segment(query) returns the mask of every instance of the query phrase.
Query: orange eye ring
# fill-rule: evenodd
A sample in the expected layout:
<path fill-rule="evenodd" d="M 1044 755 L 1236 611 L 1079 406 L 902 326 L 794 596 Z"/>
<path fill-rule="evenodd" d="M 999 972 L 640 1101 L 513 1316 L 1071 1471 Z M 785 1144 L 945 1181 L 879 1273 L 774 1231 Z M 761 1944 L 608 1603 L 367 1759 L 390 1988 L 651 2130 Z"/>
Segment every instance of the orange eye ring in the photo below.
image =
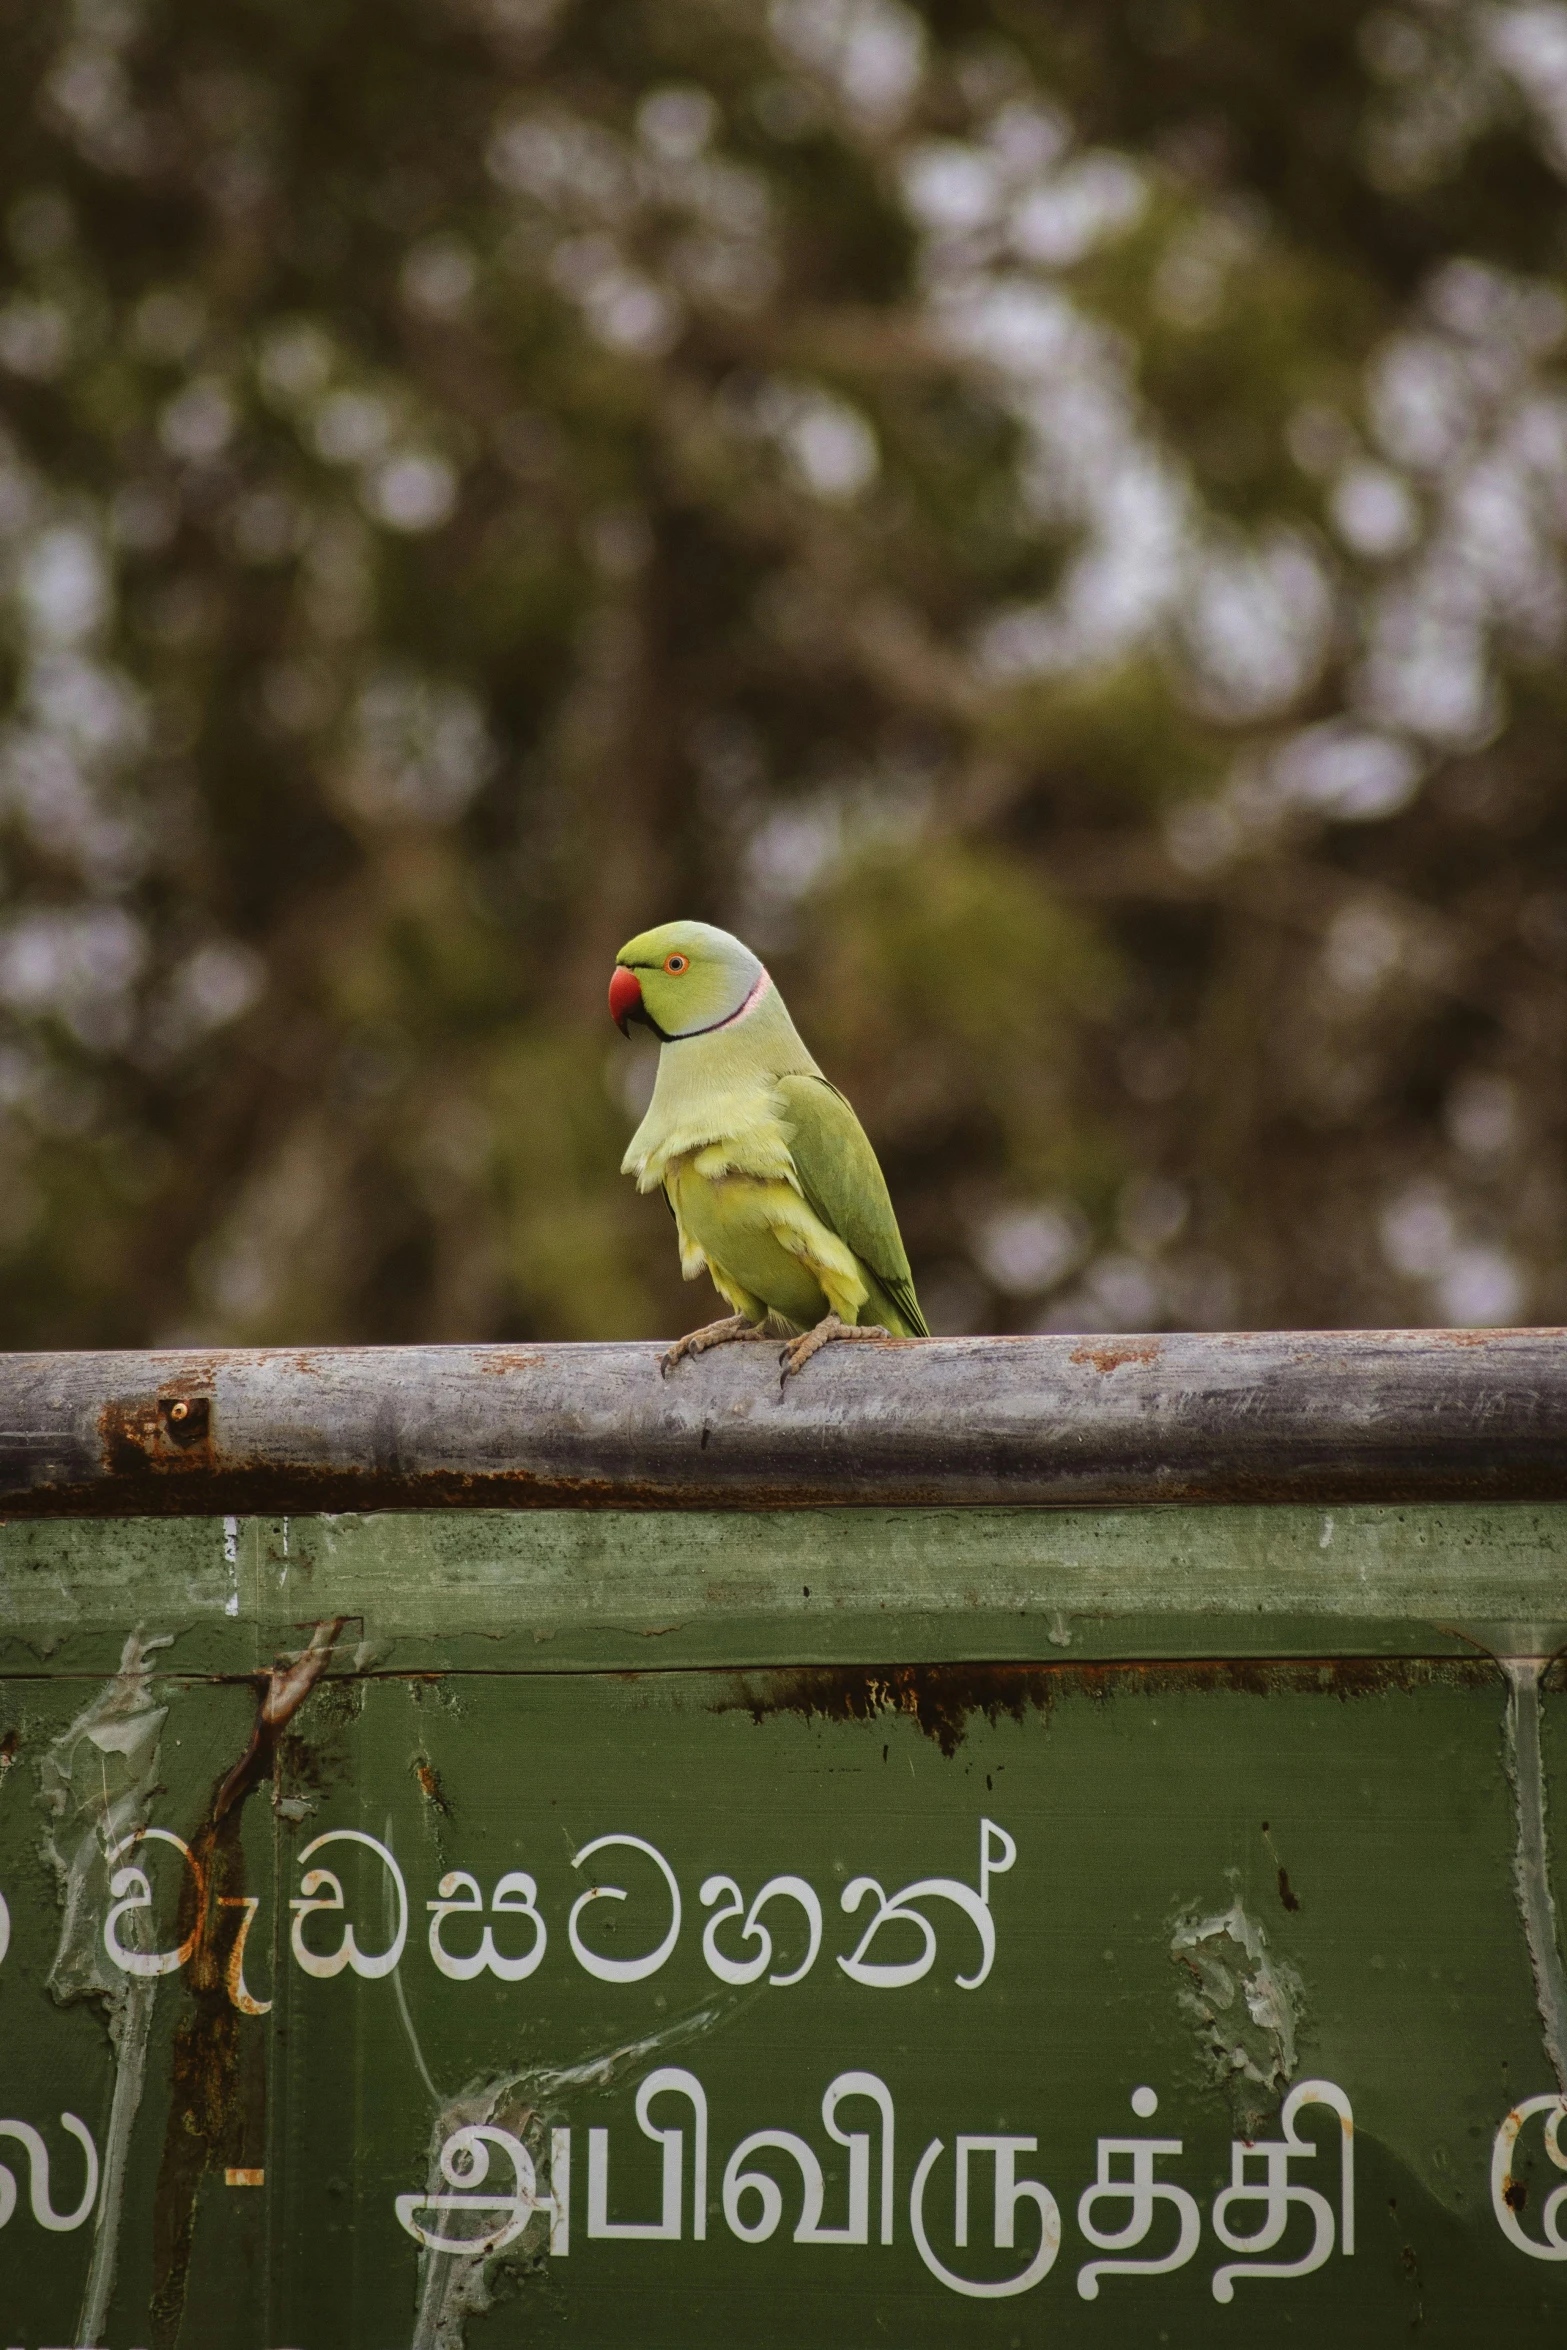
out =
<path fill-rule="evenodd" d="M 689 958 L 677 952 L 669 955 L 664 962 L 663 969 L 666 974 L 676 976 L 683 974 L 689 966 Z"/>

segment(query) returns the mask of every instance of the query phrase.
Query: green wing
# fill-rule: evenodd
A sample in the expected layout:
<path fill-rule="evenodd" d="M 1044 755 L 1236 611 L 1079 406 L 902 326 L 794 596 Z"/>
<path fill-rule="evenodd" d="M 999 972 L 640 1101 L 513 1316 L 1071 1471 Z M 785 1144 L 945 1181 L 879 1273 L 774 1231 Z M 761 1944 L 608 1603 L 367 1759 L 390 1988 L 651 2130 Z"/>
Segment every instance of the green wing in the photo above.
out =
<path fill-rule="evenodd" d="M 915 1293 L 910 1267 L 884 1177 L 873 1150 L 850 1104 L 824 1077 L 792 1074 L 777 1081 L 776 1090 L 784 1105 L 791 1154 L 805 1199 L 815 1215 L 856 1254 L 884 1294 L 901 1335 L 929 1336 Z M 873 1296 L 869 1306 L 879 1320 L 881 1302 Z"/>

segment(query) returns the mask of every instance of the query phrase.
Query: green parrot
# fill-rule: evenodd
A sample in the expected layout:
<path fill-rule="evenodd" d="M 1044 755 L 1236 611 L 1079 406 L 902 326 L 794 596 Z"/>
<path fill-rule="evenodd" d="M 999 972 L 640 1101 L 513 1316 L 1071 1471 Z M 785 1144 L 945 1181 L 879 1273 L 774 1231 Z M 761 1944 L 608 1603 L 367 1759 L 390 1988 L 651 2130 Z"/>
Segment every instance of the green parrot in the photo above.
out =
<path fill-rule="evenodd" d="M 685 1356 L 735 1339 L 789 1338 L 780 1360 L 785 1380 L 828 1341 L 880 1334 L 928 1336 L 884 1177 L 854 1110 L 813 1061 L 763 963 L 738 938 L 702 922 L 678 921 L 644 932 L 620 949 L 609 990 L 610 1012 L 624 1035 L 635 1020 L 651 1028 L 661 1045 L 653 1098 L 622 1162 L 642 1193 L 662 1187 L 675 1221 L 685 1279 L 707 1271 L 734 1314 L 681 1338 L 664 1356 L 665 1374 Z"/>

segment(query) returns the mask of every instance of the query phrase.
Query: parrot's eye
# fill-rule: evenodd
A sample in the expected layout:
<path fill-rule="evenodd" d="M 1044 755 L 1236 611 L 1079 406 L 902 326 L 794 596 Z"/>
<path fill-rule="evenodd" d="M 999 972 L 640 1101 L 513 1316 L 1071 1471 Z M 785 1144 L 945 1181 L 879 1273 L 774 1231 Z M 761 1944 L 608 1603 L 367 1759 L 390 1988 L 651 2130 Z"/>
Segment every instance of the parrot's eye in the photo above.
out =
<path fill-rule="evenodd" d="M 666 958 L 663 968 L 667 974 L 677 976 L 685 972 L 688 967 L 688 958 L 681 953 L 673 953 Z"/>

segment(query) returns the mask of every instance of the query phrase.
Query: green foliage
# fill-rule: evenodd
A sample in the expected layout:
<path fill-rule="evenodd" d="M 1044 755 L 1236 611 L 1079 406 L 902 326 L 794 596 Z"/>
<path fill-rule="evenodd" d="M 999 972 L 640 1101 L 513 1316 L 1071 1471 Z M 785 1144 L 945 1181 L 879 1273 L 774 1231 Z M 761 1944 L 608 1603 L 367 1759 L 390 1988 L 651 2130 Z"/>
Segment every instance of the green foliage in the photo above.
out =
<path fill-rule="evenodd" d="M 1561 98 L 1523 11 L 1120 0 L 1104 7 L 886 0 L 272 0 L 214 11 L 186 0 L 4 4 L 0 204 L 0 1345 L 558 1336 L 673 1331 L 687 1316 L 666 1217 L 617 1174 L 648 1066 L 607 1027 L 602 991 L 620 940 L 677 913 L 724 922 L 768 955 L 815 1050 L 854 1099 L 887 1166 L 923 1297 L 948 1328 L 1474 1319 L 1567 1311 L 1567 1201 L 1560 1175 L 1567 887 L 1561 756 L 1567 467 Z"/>

